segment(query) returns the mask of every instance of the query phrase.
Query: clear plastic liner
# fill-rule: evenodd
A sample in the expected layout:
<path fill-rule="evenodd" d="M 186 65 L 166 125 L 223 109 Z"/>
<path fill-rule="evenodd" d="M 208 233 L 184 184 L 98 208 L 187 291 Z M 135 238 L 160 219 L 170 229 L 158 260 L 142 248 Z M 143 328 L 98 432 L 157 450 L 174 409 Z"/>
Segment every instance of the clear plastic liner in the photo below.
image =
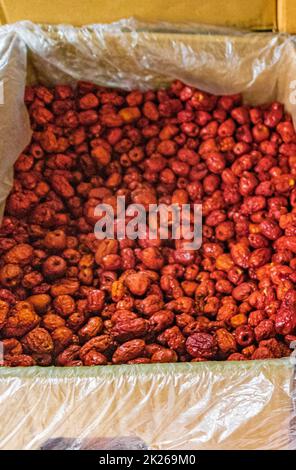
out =
<path fill-rule="evenodd" d="M 295 439 L 291 426 L 292 412 L 293 368 L 288 358 L 282 360 L 190 363 L 68 368 L 3 368 L 0 373 L 0 414 L 1 418 L 0 439 L 0 449 L 93 449 L 97 448 L 150 449 L 284 449 L 295 448 Z"/>
<path fill-rule="evenodd" d="M 0 449 L 94 448 L 141 449 L 296 449 L 294 367 L 289 358 L 277 360 L 236 362 L 217 362 L 69 368 L 0 368 Z M 131 19 L 108 25 L 93 25 L 77 28 L 70 26 L 42 26 L 24 22 L 0 27 L 0 78 L 4 91 L 4 103 L 0 105 L 0 207 L 2 211 L 12 183 L 13 163 L 30 139 L 31 133 L 23 98 L 25 82 L 31 83 L 38 82 L 51 85 L 58 83 L 74 83 L 78 80 L 89 80 L 101 85 L 131 89 L 159 88 L 177 78 L 211 93 L 224 94 L 243 92 L 245 102 L 257 104 L 276 99 L 284 103 L 296 122 L 296 112 L 291 95 L 296 74 L 295 38 L 269 33 L 247 33 L 188 25 L 147 25 Z"/>

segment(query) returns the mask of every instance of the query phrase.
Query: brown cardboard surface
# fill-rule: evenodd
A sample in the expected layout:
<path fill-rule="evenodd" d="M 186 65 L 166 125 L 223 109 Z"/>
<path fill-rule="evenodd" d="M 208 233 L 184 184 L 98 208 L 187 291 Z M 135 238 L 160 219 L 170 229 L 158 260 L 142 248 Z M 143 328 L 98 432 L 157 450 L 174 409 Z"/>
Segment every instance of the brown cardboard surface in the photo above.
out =
<path fill-rule="evenodd" d="M 151 0 L 147 1 L 131 0 L 29 0 L 0 0 L 2 12 L 0 20 L 9 23 L 26 19 L 40 23 L 66 23 L 77 25 L 96 23 L 107 23 L 132 16 L 144 21 L 192 22 L 259 30 L 276 29 L 276 0 L 185 0 L 181 1 L 171 0 Z"/>
<path fill-rule="evenodd" d="M 296 4 L 295 0 L 278 0 L 277 8 L 278 26 L 279 31 L 294 34 L 296 34 Z"/>

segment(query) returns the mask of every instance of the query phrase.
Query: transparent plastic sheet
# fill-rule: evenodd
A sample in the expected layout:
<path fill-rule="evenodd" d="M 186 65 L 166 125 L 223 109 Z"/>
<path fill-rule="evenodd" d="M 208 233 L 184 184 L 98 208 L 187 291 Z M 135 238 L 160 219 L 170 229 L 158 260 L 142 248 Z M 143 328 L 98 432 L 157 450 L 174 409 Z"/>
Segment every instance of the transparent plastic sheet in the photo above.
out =
<path fill-rule="evenodd" d="M 13 174 L 13 164 L 17 157 L 28 143 L 31 135 L 29 120 L 23 100 L 26 75 L 26 49 L 22 40 L 13 31 L 9 32 L 4 32 L 0 27 L 0 75 L 1 87 L 3 94 L 0 105 L 0 208 L 0 216 L 2 217 L 5 201 L 11 189 Z"/>
<path fill-rule="evenodd" d="M 82 448 L 219 449 L 296 449 L 294 369 L 290 359 L 280 360 L 237 362 L 218 362 L 70 368 L 0 368 L 0 449 Z M 144 25 L 131 19 L 108 25 L 94 25 L 77 28 L 69 26 L 41 26 L 26 22 L 3 26 L 0 30 L 0 80 L 4 80 L 4 104 L 0 106 L 0 206 L 3 210 L 5 199 L 11 187 L 13 164 L 20 152 L 30 140 L 31 133 L 23 99 L 25 82 L 40 82 L 51 85 L 57 83 L 74 83 L 80 79 L 93 81 L 99 84 L 129 89 L 136 88 L 158 88 L 177 78 L 210 92 L 220 94 L 243 92 L 245 101 L 255 104 L 277 99 L 284 103 L 296 122 L 296 111 L 290 101 L 290 82 L 296 78 L 295 41 L 292 37 L 267 33 L 246 33 L 187 25 Z"/>
<path fill-rule="evenodd" d="M 170 364 L 68 368 L 3 368 L 0 374 L 0 406 L 1 426 L 0 435 L 1 449 L 79 448 L 90 449 L 100 448 L 165 449 L 287 449 L 294 446 L 291 425 L 292 368 L 288 358 L 283 360 Z"/>

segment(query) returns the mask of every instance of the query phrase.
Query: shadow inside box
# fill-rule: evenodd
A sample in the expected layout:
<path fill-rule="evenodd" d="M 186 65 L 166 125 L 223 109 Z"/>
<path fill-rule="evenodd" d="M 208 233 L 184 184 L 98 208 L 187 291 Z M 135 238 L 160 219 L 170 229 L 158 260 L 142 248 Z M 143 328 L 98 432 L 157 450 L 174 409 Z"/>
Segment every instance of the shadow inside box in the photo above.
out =
<path fill-rule="evenodd" d="M 40 450 L 146 450 L 149 448 L 141 438 L 124 436 L 123 437 L 105 438 L 78 439 L 72 438 L 65 438 L 61 437 L 53 438 L 46 440 L 44 444 L 41 445 Z"/>

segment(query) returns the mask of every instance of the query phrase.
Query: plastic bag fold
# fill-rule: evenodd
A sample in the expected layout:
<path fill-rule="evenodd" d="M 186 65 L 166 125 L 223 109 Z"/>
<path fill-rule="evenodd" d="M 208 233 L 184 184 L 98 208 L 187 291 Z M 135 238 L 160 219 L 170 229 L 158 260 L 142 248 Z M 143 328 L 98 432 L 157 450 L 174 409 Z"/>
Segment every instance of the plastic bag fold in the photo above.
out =
<path fill-rule="evenodd" d="M 116 448 L 120 444 L 121 448 L 174 450 L 219 449 L 284 449 L 295 448 L 295 438 L 292 427 L 293 367 L 288 359 L 262 361 L 216 362 L 93 367 L 67 368 L 3 368 L 0 372 L 0 414 L 1 418 L 0 449 L 27 449 L 54 448 L 75 449 Z"/>

